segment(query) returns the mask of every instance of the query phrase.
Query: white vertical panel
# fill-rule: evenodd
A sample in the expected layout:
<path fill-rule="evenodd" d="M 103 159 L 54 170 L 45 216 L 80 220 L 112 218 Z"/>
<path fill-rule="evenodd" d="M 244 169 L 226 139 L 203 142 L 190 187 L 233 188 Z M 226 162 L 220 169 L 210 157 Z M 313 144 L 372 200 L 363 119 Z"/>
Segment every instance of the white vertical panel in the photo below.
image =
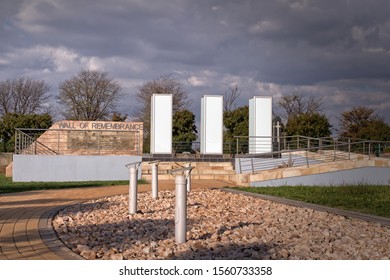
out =
<path fill-rule="evenodd" d="M 201 100 L 201 154 L 223 154 L 223 96 L 217 95 L 205 95 Z"/>
<path fill-rule="evenodd" d="M 272 97 L 268 96 L 256 96 L 249 100 L 249 137 L 250 135 L 249 144 L 249 153 L 261 153 L 272 152 Z"/>
<path fill-rule="evenodd" d="M 172 154 L 172 94 L 153 94 L 151 101 L 151 154 Z"/>

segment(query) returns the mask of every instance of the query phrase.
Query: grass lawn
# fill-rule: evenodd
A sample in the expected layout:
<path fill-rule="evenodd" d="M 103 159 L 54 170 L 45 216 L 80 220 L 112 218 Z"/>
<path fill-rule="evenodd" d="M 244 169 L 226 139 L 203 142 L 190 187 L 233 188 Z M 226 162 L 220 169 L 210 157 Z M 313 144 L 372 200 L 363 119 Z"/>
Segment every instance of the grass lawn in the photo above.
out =
<path fill-rule="evenodd" d="M 294 186 L 272 187 L 262 187 L 234 188 L 244 191 L 263 194 L 280 197 L 316 204 L 328 206 L 336 208 L 385 217 L 390 217 L 390 186 L 358 185 L 352 185 L 350 186 Z"/>
<path fill-rule="evenodd" d="M 0 173 L 0 193 L 7 193 L 27 191 L 36 190 L 53 189 L 72 188 L 83 187 L 100 186 L 123 185 L 128 185 L 130 180 L 120 181 L 106 181 L 74 182 L 16 182 L 12 182 L 12 178 L 6 178 L 5 175 Z M 143 184 L 147 182 L 144 180 L 139 180 L 137 184 Z"/>

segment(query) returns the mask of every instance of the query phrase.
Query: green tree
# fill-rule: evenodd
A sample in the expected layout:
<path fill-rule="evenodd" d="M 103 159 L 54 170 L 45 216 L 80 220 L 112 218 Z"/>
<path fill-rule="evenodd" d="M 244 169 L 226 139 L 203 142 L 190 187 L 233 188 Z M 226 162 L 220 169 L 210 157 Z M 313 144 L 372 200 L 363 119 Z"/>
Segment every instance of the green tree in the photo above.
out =
<path fill-rule="evenodd" d="M 301 114 L 298 114 L 294 116 L 290 117 L 286 125 L 286 132 L 288 136 L 299 135 L 316 138 L 325 137 L 329 137 L 331 134 L 331 126 L 328 119 L 325 115 L 317 113 L 305 113 Z"/>
<path fill-rule="evenodd" d="M 195 115 L 191 111 L 187 110 L 179 110 L 174 113 L 172 126 L 173 134 L 172 136 L 174 144 L 174 148 L 175 152 L 192 151 L 192 142 L 197 139 L 197 128 L 195 122 Z"/>
<path fill-rule="evenodd" d="M 225 148 L 230 147 L 230 151 L 224 151 L 224 153 L 235 153 L 237 149 L 237 142 L 234 136 L 249 136 L 249 106 L 243 106 L 231 111 L 225 111 L 223 120 L 225 129 L 223 137 L 226 144 L 230 143 L 229 146 L 225 146 Z M 244 153 L 248 151 L 248 139 L 244 139 L 239 143 L 240 151 Z"/>
<path fill-rule="evenodd" d="M 121 88 L 118 82 L 117 82 L 107 74 L 109 73 L 89 70 L 82 70 L 78 75 L 74 76 L 68 80 L 60 83 L 58 101 L 63 109 L 62 115 L 67 119 L 74 120 L 88 120 L 93 121 L 110 119 L 110 115 L 115 109 L 116 103 L 120 97 L 120 92 Z"/>
<path fill-rule="evenodd" d="M 390 141 L 390 129 L 389 125 L 385 123 L 383 118 L 375 114 L 374 109 L 364 106 L 359 106 L 351 109 L 342 113 L 340 120 L 340 125 L 339 136 L 342 137 L 361 139 L 384 141 Z"/>
<path fill-rule="evenodd" d="M 244 106 L 236 109 L 232 111 L 225 111 L 223 120 L 225 129 L 224 138 L 224 142 L 231 142 L 235 141 L 234 136 L 248 136 L 249 130 L 249 106 Z"/>
<path fill-rule="evenodd" d="M 3 152 L 14 152 L 14 147 L 15 139 L 14 137 L 16 128 L 46 129 L 50 128 L 53 123 L 52 118 L 49 114 L 32 114 L 26 115 L 11 113 L 9 113 L 0 118 L 0 138 L 2 138 L 2 148 Z"/>

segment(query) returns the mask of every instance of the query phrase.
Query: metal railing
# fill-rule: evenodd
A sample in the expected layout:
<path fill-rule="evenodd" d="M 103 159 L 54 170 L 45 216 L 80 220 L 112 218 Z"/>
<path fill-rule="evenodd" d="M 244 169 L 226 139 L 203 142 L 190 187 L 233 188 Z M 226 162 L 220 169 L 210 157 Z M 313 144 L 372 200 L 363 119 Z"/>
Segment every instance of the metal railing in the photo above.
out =
<path fill-rule="evenodd" d="M 15 154 L 23 154 L 34 155 L 38 154 L 45 155 L 55 155 L 59 153 L 48 147 L 44 144 L 37 140 L 39 136 L 43 134 L 45 130 L 41 129 L 33 130 L 29 134 L 25 132 L 20 129 L 15 129 Z"/>
<path fill-rule="evenodd" d="M 17 128 L 15 132 L 15 154 L 46 155 L 95 155 L 124 154 L 141 155 L 142 140 L 139 131 L 98 130 L 87 130 L 55 129 L 29 129 Z"/>
<path fill-rule="evenodd" d="M 238 152 L 242 152 L 235 155 L 238 160 L 238 173 L 255 173 L 263 170 L 301 166 L 309 166 L 315 164 L 344 160 L 364 158 L 370 159 L 373 157 L 380 157 L 385 149 L 390 147 L 390 142 L 342 138 L 314 138 L 302 136 L 291 136 L 289 137 L 280 137 L 279 142 L 274 138 L 268 137 L 268 143 L 272 143 L 272 148 L 270 145 L 266 146 L 270 151 L 259 153 L 248 153 L 252 151 L 260 150 L 265 148 L 264 144 L 254 141 L 250 141 L 250 137 L 236 137 L 236 147 Z M 256 148 L 250 145 L 256 143 Z"/>

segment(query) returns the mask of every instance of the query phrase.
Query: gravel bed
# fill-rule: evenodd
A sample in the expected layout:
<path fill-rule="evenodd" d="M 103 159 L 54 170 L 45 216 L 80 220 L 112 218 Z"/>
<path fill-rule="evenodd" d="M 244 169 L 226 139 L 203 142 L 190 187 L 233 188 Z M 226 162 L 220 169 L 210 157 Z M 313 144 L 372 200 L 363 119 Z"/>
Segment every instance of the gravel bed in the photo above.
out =
<path fill-rule="evenodd" d="M 103 198 L 69 207 L 61 211 L 53 220 L 53 226 L 59 237 L 65 245 L 86 259 L 110 259 L 114 260 L 131 259 L 257 259 L 376 259 L 390 259 L 390 228 L 377 224 L 304 208 L 293 207 L 239 194 L 227 193 L 216 190 L 193 190 L 188 196 L 187 242 L 183 244 L 175 244 L 174 229 L 175 196 L 173 191 L 160 191 L 158 200 L 151 199 L 151 193 L 138 193 L 139 214 L 128 215 L 128 195 Z"/>

